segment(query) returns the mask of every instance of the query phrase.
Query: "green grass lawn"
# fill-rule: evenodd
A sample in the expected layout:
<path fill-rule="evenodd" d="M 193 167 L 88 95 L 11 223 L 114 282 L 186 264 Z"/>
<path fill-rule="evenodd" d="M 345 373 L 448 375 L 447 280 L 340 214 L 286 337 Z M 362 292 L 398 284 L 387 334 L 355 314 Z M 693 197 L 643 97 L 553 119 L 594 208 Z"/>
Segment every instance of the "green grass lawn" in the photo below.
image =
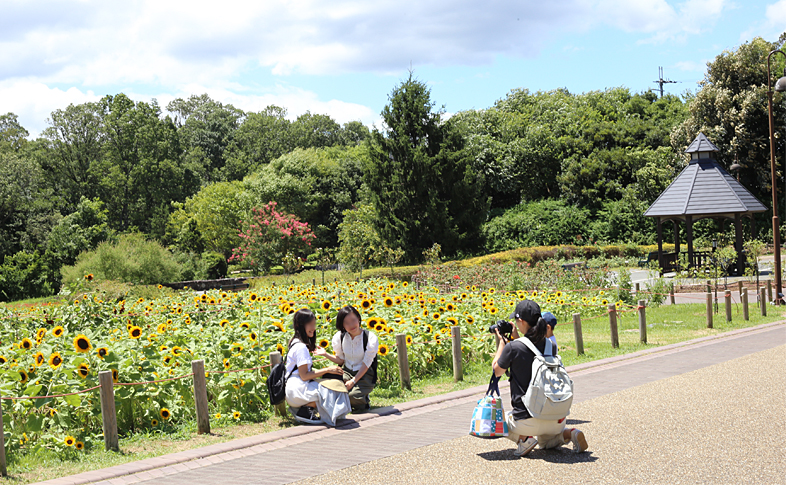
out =
<path fill-rule="evenodd" d="M 567 366 L 706 336 L 717 335 L 730 330 L 754 326 L 784 319 L 784 310 L 770 306 L 766 317 L 761 316 L 757 307 L 751 306 L 750 321 L 743 321 L 741 307 L 737 304 L 733 309 L 733 322 L 726 322 L 723 304 L 715 316 L 713 329 L 706 328 L 706 312 L 704 304 L 684 304 L 647 309 L 648 344 L 639 343 L 638 318 L 635 312 L 621 314 L 618 323 L 620 347 L 616 349 L 611 347 L 608 317 L 582 320 L 585 354 L 576 356 L 572 322 L 560 322 L 555 331 L 563 361 Z M 120 438 L 121 453 L 98 451 L 75 453 L 69 458 L 45 450 L 32 454 L 8 457 L 10 481 L 21 484 L 35 482 L 176 452 L 277 430 L 296 425 L 291 418 L 271 417 L 263 423 L 245 423 L 213 428 L 211 436 L 198 436 L 194 424 L 183 425 L 166 433 L 161 431 L 140 433 Z M 464 380 L 457 383 L 452 380 L 452 369 L 447 368 L 441 374 L 412 382 L 412 390 L 403 390 L 394 384 L 376 389 L 372 394 L 373 406 L 386 406 L 467 388 L 487 383 L 490 375 L 490 356 L 483 361 L 466 362 Z"/>

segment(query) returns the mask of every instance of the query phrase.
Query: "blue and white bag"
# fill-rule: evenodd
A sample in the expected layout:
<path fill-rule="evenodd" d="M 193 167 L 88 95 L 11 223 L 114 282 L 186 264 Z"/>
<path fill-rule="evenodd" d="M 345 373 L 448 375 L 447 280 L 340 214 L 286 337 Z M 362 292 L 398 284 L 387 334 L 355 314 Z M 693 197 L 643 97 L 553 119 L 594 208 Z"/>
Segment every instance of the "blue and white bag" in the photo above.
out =
<path fill-rule="evenodd" d="M 469 434 L 473 436 L 485 438 L 491 438 L 504 437 L 508 435 L 508 427 L 505 419 L 505 415 L 498 385 L 500 378 L 492 374 L 490 382 L 485 396 L 479 400 L 477 405 L 474 410 Z"/>

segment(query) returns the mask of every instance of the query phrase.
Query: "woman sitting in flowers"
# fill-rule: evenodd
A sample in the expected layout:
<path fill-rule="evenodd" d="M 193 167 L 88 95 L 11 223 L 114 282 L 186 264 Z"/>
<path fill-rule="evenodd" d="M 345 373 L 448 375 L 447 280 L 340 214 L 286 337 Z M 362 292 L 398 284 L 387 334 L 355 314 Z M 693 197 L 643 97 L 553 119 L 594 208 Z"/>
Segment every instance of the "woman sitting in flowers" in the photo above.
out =
<path fill-rule="evenodd" d="M 293 408 L 299 408 L 294 414 L 296 419 L 302 422 L 314 424 L 321 422 L 334 426 L 337 419 L 344 417 L 350 410 L 348 395 L 321 386 L 314 379 L 330 374 L 343 375 L 342 368 L 334 366 L 313 371 L 311 353 L 316 347 L 316 319 L 314 313 L 306 308 L 296 311 L 293 317 L 294 331 L 294 336 L 290 342 L 286 362 L 286 372 L 287 378 L 285 390 L 286 402 Z"/>
<path fill-rule="evenodd" d="M 340 309 L 336 317 L 336 325 L 337 331 L 331 340 L 335 355 L 327 353 L 324 349 L 318 348 L 314 351 L 315 355 L 323 356 L 343 367 L 343 376 L 353 410 L 365 410 L 370 408 L 369 395 L 375 387 L 377 379 L 376 367 L 377 362 L 376 358 L 379 347 L 378 337 L 374 333 L 361 328 L 361 316 L 357 309 L 348 305 Z"/>

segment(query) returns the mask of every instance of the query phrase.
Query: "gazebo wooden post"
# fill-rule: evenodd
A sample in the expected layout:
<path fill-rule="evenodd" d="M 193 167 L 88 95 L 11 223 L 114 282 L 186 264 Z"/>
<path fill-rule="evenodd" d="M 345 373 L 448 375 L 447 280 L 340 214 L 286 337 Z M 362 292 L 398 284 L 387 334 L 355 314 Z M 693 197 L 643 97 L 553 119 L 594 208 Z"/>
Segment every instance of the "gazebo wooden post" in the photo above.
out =
<path fill-rule="evenodd" d="M 693 223 L 692 216 L 686 214 L 686 236 L 687 242 L 688 260 L 688 264 L 689 268 L 694 266 L 693 247 L 693 234 L 692 227 Z"/>
<path fill-rule="evenodd" d="M 674 230 L 674 236 L 675 256 L 678 260 L 680 250 L 680 246 L 679 229 L 678 220 L 674 218 L 673 222 Z"/>
<path fill-rule="evenodd" d="M 658 263 L 661 273 L 665 272 L 663 252 L 662 224 L 662 219 L 659 217 L 657 217 L 656 221 L 657 229 L 657 233 L 658 255 Z"/>
<path fill-rule="evenodd" d="M 742 225 L 741 213 L 736 213 L 734 218 L 735 230 L 735 249 L 737 253 L 737 273 L 739 277 L 744 273 L 743 248 Z"/>

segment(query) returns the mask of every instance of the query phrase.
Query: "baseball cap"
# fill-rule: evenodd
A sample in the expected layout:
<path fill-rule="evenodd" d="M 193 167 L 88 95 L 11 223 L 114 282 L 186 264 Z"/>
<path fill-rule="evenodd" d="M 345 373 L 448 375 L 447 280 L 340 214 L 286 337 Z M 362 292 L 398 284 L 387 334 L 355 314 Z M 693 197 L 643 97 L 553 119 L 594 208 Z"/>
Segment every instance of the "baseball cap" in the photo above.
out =
<path fill-rule="evenodd" d="M 532 325 L 534 325 L 541 316 L 541 310 L 538 304 L 531 300 L 522 300 L 517 303 L 514 313 L 510 314 L 510 320 L 517 319 L 517 318 L 526 321 Z"/>
<path fill-rule="evenodd" d="M 542 317 L 550 327 L 554 328 L 557 324 L 557 320 L 555 316 L 550 312 L 543 312 Z"/>

